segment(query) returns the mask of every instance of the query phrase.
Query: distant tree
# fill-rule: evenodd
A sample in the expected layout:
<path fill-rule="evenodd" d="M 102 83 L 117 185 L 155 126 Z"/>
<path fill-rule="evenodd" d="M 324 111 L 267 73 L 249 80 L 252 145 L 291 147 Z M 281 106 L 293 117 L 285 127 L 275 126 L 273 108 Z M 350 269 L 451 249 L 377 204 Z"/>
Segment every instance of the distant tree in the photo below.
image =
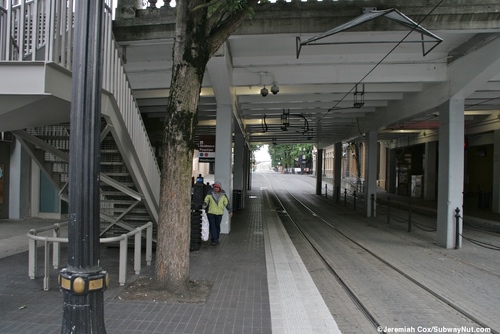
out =
<path fill-rule="evenodd" d="M 194 133 L 197 122 L 197 110 L 201 86 L 208 61 L 248 15 L 252 14 L 258 0 L 176 0 L 176 23 L 171 84 L 164 128 L 160 199 L 155 270 L 155 281 L 158 287 L 177 293 L 187 292 L 189 276 L 190 212 L 192 159 L 195 146 Z"/>
<path fill-rule="evenodd" d="M 302 155 L 306 155 L 306 160 L 312 160 L 312 154 L 313 144 L 279 144 L 277 145 L 270 145 L 268 149 L 271 158 L 271 162 L 272 166 L 276 167 L 280 165 L 288 171 L 290 168 L 294 167 L 295 161 L 300 161 Z"/>

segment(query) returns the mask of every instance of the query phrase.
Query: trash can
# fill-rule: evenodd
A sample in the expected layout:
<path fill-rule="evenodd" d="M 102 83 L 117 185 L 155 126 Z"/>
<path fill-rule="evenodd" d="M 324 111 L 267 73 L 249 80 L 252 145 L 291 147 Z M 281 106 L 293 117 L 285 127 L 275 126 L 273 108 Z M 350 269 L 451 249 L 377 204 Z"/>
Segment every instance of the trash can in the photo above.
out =
<path fill-rule="evenodd" d="M 199 250 L 201 246 L 202 240 L 201 232 L 202 228 L 202 211 L 200 210 L 191 210 L 191 225 L 190 246 L 190 250 L 193 251 Z"/>

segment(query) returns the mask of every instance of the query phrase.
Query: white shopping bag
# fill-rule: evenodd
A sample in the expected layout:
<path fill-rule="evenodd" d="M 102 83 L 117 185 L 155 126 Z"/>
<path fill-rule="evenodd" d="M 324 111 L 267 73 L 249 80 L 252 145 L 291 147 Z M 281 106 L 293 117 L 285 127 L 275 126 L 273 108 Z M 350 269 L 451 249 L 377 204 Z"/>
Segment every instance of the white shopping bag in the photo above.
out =
<path fill-rule="evenodd" d="M 203 241 L 207 241 L 209 238 L 209 223 L 207 215 L 204 209 L 202 209 L 202 232 L 201 230 L 202 239 Z"/>

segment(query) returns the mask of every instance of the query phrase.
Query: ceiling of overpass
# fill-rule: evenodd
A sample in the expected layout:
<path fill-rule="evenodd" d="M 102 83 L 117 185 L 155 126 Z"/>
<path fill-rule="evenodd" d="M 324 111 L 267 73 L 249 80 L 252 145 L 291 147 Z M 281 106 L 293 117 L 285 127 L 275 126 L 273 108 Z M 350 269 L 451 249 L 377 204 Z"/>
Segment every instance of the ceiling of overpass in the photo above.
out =
<path fill-rule="evenodd" d="M 215 133 L 217 103 L 234 105 L 239 124 L 250 143 L 291 143 L 308 142 L 323 147 L 342 140 L 352 140 L 369 130 L 378 130 L 380 140 L 396 139 L 413 134 L 430 133 L 439 127 L 438 101 L 445 102 L 451 92 L 465 97 L 466 126 L 498 118 L 500 107 L 500 60 L 490 54 L 500 50 L 500 21 L 487 27 L 450 29 L 435 29 L 431 31 L 444 41 L 425 56 L 421 44 L 405 42 L 420 39 L 420 33 L 391 24 L 384 29 L 360 29 L 338 33 L 327 38 L 328 45 L 303 46 L 297 59 L 297 36 L 303 41 L 318 34 L 312 32 L 298 33 L 291 28 L 289 33 L 238 33 L 230 36 L 225 48 L 208 63 L 199 104 L 199 134 Z M 172 38 L 119 40 L 126 63 L 125 67 L 135 96 L 153 141 L 160 141 L 161 125 L 160 119 L 165 111 L 171 74 L 171 58 Z M 280 88 L 276 95 L 271 93 L 273 86 Z M 260 92 L 265 87 L 269 93 L 264 97 Z M 429 29 L 436 24 L 427 27 L 424 19 L 422 26 Z"/>

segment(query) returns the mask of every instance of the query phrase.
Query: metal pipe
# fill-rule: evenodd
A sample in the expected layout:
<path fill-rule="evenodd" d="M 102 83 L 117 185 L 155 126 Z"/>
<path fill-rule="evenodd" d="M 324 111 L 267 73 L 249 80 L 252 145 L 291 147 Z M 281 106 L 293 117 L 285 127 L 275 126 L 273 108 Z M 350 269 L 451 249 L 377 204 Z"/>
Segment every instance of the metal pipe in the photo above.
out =
<path fill-rule="evenodd" d="M 461 247 L 460 238 L 460 209 L 457 207 L 455 210 L 455 221 L 456 225 L 455 238 L 455 249 L 459 249 Z"/>

